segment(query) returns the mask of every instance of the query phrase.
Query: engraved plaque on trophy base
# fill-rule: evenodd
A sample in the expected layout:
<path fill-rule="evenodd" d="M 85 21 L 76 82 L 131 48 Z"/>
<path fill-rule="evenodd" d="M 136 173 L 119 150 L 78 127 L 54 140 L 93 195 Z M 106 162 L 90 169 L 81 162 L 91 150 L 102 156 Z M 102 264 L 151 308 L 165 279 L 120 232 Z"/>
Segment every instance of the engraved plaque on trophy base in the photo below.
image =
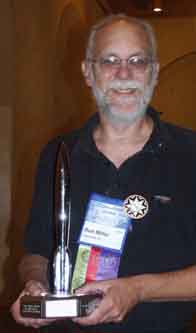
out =
<path fill-rule="evenodd" d="M 61 297 L 57 297 L 57 296 L 49 294 L 45 296 L 30 296 L 26 295 L 21 298 L 20 305 L 20 312 L 23 317 L 40 318 L 51 318 L 77 317 L 86 316 L 93 312 L 97 306 L 101 298 L 101 294 L 92 295 L 94 294 L 88 295 L 73 295 Z"/>

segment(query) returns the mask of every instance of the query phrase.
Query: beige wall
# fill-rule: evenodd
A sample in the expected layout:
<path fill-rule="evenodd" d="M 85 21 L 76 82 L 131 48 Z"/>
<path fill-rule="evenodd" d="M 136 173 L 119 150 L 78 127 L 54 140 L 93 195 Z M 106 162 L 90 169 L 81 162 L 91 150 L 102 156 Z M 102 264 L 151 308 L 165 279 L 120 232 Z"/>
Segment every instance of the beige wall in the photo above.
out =
<path fill-rule="evenodd" d="M 161 68 L 165 66 L 173 61 L 177 58 L 183 55 L 191 52 L 196 49 L 195 35 L 196 35 L 196 17 L 181 17 L 177 18 L 173 17 L 174 18 L 154 18 L 149 20 L 152 24 L 155 30 L 156 35 L 158 40 L 158 51 L 160 60 Z"/>
<path fill-rule="evenodd" d="M 12 132 L 12 111 L 11 107 L 12 95 L 11 45 L 13 45 L 11 34 L 11 13 L 8 0 L 4 0 L 4 11 L 0 11 L 0 15 L 4 17 L 0 22 L 4 22 L 2 38 L 6 40 L 7 50 L 5 58 L 0 58 L 0 66 L 2 73 L 6 72 L 5 79 L 0 78 L 0 105 L 4 106 L 0 110 L 2 116 L 9 109 L 4 119 L 6 143 L 3 148 L 0 143 L 1 152 L 5 151 L 5 160 L 4 171 L 0 169 L 0 175 L 3 179 L 1 195 L 6 194 L 5 204 L 2 211 L 3 217 L 1 226 L 2 232 L 0 266 L 0 288 L 3 288 L 3 278 L 6 272 L 7 280 L 10 284 L 10 296 L 6 287 L 5 294 L 8 300 L 17 293 L 16 284 L 16 274 L 11 275 L 11 271 L 15 272 L 17 263 L 22 251 L 22 240 L 24 226 L 27 220 L 31 199 L 35 167 L 41 147 L 53 136 L 65 130 L 80 126 L 94 109 L 88 90 L 85 86 L 80 69 L 80 63 L 83 57 L 87 33 L 90 25 L 103 15 L 102 11 L 96 4 L 96 0 L 47 0 L 47 7 L 43 0 L 13 0 L 13 13 L 15 49 L 14 54 L 15 58 L 14 113 Z M 159 41 L 159 52 L 161 63 L 160 85 L 154 98 L 154 105 L 165 112 L 167 117 L 175 121 L 187 121 L 184 113 L 186 101 L 178 102 L 178 90 L 188 92 L 192 86 L 192 78 L 187 77 L 185 88 L 178 85 L 182 81 L 176 73 L 185 73 L 187 65 L 180 69 L 172 66 L 176 59 L 195 50 L 195 32 L 196 18 L 162 19 L 152 19 Z M 9 238 L 12 244 L 10 256 L 4 266 L 2 261 L 7 255 L 8 251 L 5 239 L 9 221 L 12 220 L 9 230 Z M 189 121 L 195 125 L 194 100 L 190 98 Z M 11 156 L 13 150 L 12 175 L 12 213 L 10 217 L 10 178 Z M 9 15 L 3 15 L 6 9 Z M 13 134 L 13 146 L 10 142 Z M 5 39 L 5 30 L 8 35 Z M 168 89 L 168 83 L 172 84 Z M 172 89 L 177 93 L 171 93 Z"/>
<path fill-rule="evenodd" d="M 158 38 L 159 54 L 161 67 L 160 74 L 159 83 L 152 103 L 159 111 L 163 113 L 162 118 L 184 127 L 188 127 L 196 130 L 195 92 L 196 90 L 196 54 L 194 55 L 196 51 L 196 17 L 181 18 L 163 18 L 151 20 Z"/>

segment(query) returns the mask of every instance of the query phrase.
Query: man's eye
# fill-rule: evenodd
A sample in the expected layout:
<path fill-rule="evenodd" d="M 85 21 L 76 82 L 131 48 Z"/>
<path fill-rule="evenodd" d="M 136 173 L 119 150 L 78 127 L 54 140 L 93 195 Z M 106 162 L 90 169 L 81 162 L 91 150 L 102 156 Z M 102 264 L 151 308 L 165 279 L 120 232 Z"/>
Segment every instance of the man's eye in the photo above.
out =
<path fill-rule="evenodd" d="M 101 64 L 106 65 L 115 65 L 119 64 L 119 60 L 116 58 L 112 57 L 110 58 L 106 58 L 101 60 Z"/>
<path fill-rule="evenodd" d="M 138 65 L 145 65 L 146 63 L 146 59 L 144 58 L 136 57 L 132 57 L 134 58 L 130 58 L 128 62 L 129 64 Z"/>

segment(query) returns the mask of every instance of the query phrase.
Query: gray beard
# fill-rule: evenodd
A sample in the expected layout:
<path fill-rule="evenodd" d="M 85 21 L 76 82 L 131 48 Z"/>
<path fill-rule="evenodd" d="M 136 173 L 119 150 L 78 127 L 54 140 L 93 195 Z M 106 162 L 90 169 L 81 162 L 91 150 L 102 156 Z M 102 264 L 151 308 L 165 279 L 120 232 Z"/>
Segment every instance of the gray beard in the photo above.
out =
<path fill-rule="evenodd" d="M 155 85 L 155 80 L 152 78 L 151 82 L 147 87 L 142 90 L 142 95 L 136 103 L 135 111 L 125 112 L 123 112 L 119 111 L 119 108 L 112 105 L 107 101 L 106 94 L 103 92 L 96 86 L 95 81 L 93 81 L 92 91 L 96 101 L 98 108 L 100 112 L 101 113 L 106 116 L 109 121 L 114 124 L 130 125 L 132 124 L 139 119 L 141 119 L 146 113 L 149 104 L 153 94 Z M 128 105 L 128 103 L 124 102 Z"/>

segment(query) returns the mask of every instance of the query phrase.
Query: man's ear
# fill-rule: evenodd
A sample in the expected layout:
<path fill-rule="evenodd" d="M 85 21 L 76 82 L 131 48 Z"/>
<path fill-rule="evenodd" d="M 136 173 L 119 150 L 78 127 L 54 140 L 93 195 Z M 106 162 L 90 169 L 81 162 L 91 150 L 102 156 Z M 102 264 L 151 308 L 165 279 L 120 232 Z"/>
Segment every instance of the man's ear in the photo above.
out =
<path fill-rule="evenodd" d="M 160 70 L 160 66 L 159 62 L 156 63 L 156 67 L 157 79 L 156 77 L 157 81 L 158 83 L 158 79 Z"/>
<path fill-rule="evenodd" d="M 159 73 L 160 69 L 160 65 L 157 61 L 154 65 L 154 71 L 153 69 L 154 73 L 155 85 L 154 83 L 155 87 L 158 83 Z"/>
<path fill-rule="evenodd" d="M 85 79 L 87 86 L 91 87 L 92 86 L 91 71 L 90 65 L 84 61 L 81 64 L 81 69 Z"/>

